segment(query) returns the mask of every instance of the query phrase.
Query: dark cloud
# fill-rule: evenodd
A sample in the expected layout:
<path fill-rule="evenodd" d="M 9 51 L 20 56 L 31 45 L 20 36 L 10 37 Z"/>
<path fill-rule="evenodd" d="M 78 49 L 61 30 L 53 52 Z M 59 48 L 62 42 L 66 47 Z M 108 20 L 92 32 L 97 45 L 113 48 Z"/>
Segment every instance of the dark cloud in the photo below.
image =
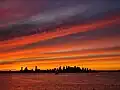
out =
<path fill-rule="evenodd" d="M 68 25 L 70 26 L 71 25 L 84 23 L 98 19 L 100 19 L 104 17 L 106 15 L 111 15 L 115 14 L 120 11 L 120 5 L 119 7 L 120 1 L 116 0 L 118 1 L 109 0 L 111 1 L 105 0 L 107 1 L 101 0 L 95 0 L 91 1 L 87 0 L 66 0 L 54 0 L 50 1 L 46 0 L 33 0 L 35 1 L 29 0 L 16 0 L 15 2 L 7 0 L 2 3 L 2 7 L 5 8 L 9 8 L 10 10 L 8 10 L 11 14 L 13 12 L 14 15 L 13 16 L 17 13 L 14 13 L 19 10 L 19 13 L 16 14 L 18 14 L 22 13 L 25 14 L 25 17 L 19 19 L 19 16 L 14 22 L 14 24 L 9 23 L 9 20 L 6 24 L 6 27 L 3 27 L 0 28 L 0 40 L 6 40 L 18 37 L 30 35 L 37 33 L 41 33 L 43 31 L 48 31 L 57 27 L 60 27 Z M 5 10 L 0 10 L 0 12 L 3 12 Z M 8 15 L 9 18 L 13 17 Z M 2 25 L 2 20 L 1 22 L 0 22 L 2 27 Z M 11 12 L 11 8 L 12 10 Z M 39 31 L 38 29 L 39 27 Z M 23 13 L 24 12 L 26 13 Z"/>
<path fill-rule="evenodd" d="M 11 47 L 11 49 L 6 49 L 8 48 L 3 49 L 2 48 L 0 52 L 8 52 L 20 50 L 33 48 L 36 47 L 41 47 L 39 46 L 43 47 L 41 46 L 45 47 L 46 45 L 46 47 L 54 45 L 59 45 L 72 42 L 77 41 L 75 42 L 80 42 L 81 44 L 88 41 L 89 39 L 89 41 L 91 40 L 95 40 L 103 38 L 109 38 L 111 39 L 115 37 L 120 38 L 120 29 L 119 31 L 120 27 L 117 25 L 118 26 L 114 25 L 116 26 L 111 26 L 106 28 L 98 29 L 84 32 L 76 33 L 78 34 L 73 34 L 65 36 L 55 38 L 51 39 L 50 39 L 43 41 L 38 42 L 29 44 L 23 46 L 17 47 Z M 115 46 L 117 46 L 116 44 Z"/>
<path fill-rule="evenodd" d="M 42 41 L 35 43 L 30 44 L 26 46 L 25 47 L 25 48 L 34 47 L 41 46 L 56 45 L 67 43 L 77 41 L 82 43 L 89 40 L 96 40 L 102 38 L 106 38 L 119 37 L 120 39 L 120 29 L 119 31 L 120 27 L 115 27 L 117 26 L 113 27 L 112 26 L 110 27 L 99 29 L 94 30 L 90 31 L 82 32 L 76 34 L 66 35 L 68 36 L 59 37 L 43 41 Z"/>

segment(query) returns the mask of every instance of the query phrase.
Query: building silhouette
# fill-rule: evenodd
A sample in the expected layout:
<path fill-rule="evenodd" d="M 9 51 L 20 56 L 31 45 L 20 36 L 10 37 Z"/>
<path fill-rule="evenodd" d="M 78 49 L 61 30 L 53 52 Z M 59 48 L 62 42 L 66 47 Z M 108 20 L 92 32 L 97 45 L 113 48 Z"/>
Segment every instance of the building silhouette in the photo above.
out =
<path fill-rule="evenodd" d="M 81 67 L 83 68 L 76 66 L 73 67 L 69 66 L 62 66 L 64 67 L 59 66 L 58 68 L 49 69 L 45 70 L 42 70 L 38 69 L 38 67 L 36 65 L 34 70 L 32 69 L 30 70 L 26 67 L 25 66 L 24 70 L 22 66 L 20 72 L 29 73 L 29 72 L 36 73 L 83 73 L 87 72 L 85 73 L 90 72 L 92 72 L 95 71 L 87 68 L 85 68 Z"/>

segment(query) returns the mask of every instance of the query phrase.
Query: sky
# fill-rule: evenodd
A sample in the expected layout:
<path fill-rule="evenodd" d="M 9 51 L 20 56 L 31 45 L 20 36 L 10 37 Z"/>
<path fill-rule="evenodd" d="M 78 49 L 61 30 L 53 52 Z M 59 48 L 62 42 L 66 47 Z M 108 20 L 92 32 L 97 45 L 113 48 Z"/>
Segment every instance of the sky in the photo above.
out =
<path fill-rule="evenodd" d="M 75 66 L 85 67 L 97 70 L 116 70 L 120 69 L 120 0 L 11 0 L 0 0 L 0 70 L 18 70 L 22 67 L 27 67 L 31 69 L 37 66 L 41 69 L 48 69 L 56 67 L 69 65 L 70 66 Z"/>

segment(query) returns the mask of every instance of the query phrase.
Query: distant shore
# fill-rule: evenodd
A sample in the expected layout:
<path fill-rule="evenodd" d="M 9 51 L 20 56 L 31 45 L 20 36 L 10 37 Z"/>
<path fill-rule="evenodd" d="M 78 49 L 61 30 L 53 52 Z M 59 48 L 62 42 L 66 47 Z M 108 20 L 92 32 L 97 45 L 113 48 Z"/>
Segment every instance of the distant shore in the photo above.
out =
<path fill-rule="evenodd" d="M 37 68 L 39 67 L 35 66 L 35 68 L 30 70 L 29 71 L 28 67 L 23 68 L 22 66 L 21 69 L 17 71 L 10 71 L 12 70 L 6 71 L 0 71 L 0 73 L 56 73 L 54 74 L 63 73 L 92 73 L 105 72 L 120 72 L 120 70 L 92 70 L 88 68 L 85 68 L 76 66 L 70 67 L 72 66 L 62 66 L 64 67 L 59 66 L 58 68 L 49 69 L 43 70 Z"/>
<path fill-rule="evenodd" d="M 120 72 L 120 70 L 94 70 L 96 71 L 84 72 L 58 72 L 57 74 L 60 73 L 94 73 L 107 72 Z M 34 72 L 36 71 L 31 72 L 27 72 L 15 71 L 0 71 L 0 75 L 2 73 L 55 73 L 56 74 L 56 72 Z"/>

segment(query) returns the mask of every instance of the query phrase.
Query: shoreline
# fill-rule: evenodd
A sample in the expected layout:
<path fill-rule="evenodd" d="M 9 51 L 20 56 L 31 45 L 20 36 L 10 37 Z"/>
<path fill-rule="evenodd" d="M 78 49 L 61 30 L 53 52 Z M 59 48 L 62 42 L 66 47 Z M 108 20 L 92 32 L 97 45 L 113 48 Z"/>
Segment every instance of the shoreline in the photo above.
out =
<path fill-rule="evenodd" d="M 95 73 L 108 72 L 120 72 L 120 70 L 102 70 L 104 71 L 99 70 L 101 71 L 97 71 L 85 72 L 61 72 L 57 73 L 58 74 L 65 74 L 68 73 L 66 74 L 73 73 L 77 74 L 84 73 Z M 34 72 L 36 71 L 31 72 L 27 72 L 15 71 L 0 71 L 0 74 L 5 73 L 22 73 L 20 74 L 29 73 L 33 73 L 34 75 L 34 73 L 47 74 L 56 74 L 55 72 Z"/>

